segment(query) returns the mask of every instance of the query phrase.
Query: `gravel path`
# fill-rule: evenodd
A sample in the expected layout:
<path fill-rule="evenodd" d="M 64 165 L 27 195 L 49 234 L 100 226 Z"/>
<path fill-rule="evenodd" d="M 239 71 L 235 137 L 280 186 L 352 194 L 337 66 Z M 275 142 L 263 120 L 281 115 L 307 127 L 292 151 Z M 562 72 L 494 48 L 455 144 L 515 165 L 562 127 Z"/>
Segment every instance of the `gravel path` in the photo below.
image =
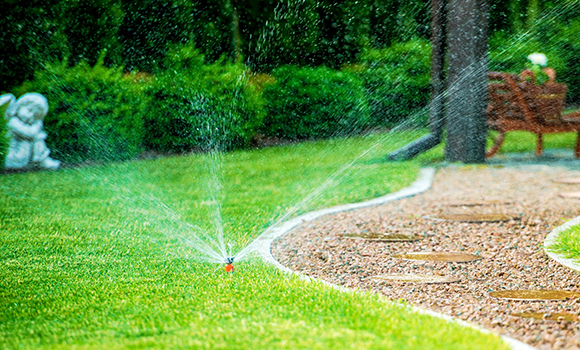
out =
<path fill-rule="evenodd" d="M 580 274 L 556 263 L 545 254 L 542 247 L 546 235 L 554 228 L 580 214 L 580 199 L 566 199 L 559 196 L 561 192 L 580 191 L 580 185 L 565 185 L 552 181 L 567 177 L 580 177 L 580 167 L 536 164 L 523 166 L 453 166 L 441 169 L 436 174 L 432 188 L 424 194 L 379 206 L 325 216 L 299 226 L 273 243 L 272 255 L 284 265 L 296 271 L 340 285 L 381 293 L 392 299 L 404 299 L 412 304 L 481 325 L 498 333 L 509 336 L 541 349 L 580 349 L 580 298 L 561 301 L 510 301 L 489 296 L 488 292 L 515 289 L 554 289 L 580 292 Z M 427 251 L 472 253 L 484 257 L 476 261 L 463 263 L 411 261 L 392 257 L 396 254 Z M 428 284 L 375 281 L 372 276 L 397 273 L 439 275 L 460 278 L 458 283 Z M 445 214 L 468 214 L 503 213 L 514 218 L 505 222 L 472 223 L 434 220 L 427 217 Z M 381 242 L 349 238 L 343 235 L 363 232 L 398 233 L 419 235 L 422 239 L 412 242 Z M 575 314 L 576 321 L 532 319 L 512 315 L 523 312 L 539 312 L 547 317 L 559 313 Z M 483 201 L 488 203 L 472 206 L 456 204 L 470 204 Z"/>

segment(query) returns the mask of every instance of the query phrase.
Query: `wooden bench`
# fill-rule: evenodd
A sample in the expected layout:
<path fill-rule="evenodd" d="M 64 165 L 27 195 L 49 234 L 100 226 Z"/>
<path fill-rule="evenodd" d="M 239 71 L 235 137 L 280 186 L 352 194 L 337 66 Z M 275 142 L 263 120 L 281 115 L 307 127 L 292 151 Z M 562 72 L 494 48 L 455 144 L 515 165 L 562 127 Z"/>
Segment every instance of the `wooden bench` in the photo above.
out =
<path fill-rule="evenodd" d="M 575 156 L 580 158 L 580 111 L 573 113 L 562 115 L 567 91 L 567 84 L 556 83 L 554 70 L 547 67 L 544 71 L 550 79 L 542 85 L 535 84 L 535 78 L 532 70 L 524 70 L 520 75 L 498 72 L 488 72 L 489 83 L 488 84 L 489 102 L 486 110 L 489 142 L 486 148 L 486 158 L 491 157 L 497 153 L 504 139 L 506 132 L 519 130 L 531 132 L 537 135 L 536 155 L 541 155 L 543 149 L 542 140 L 543 134 L 567 132 L 578 132 L 578 137 L 575 148 Z"/>

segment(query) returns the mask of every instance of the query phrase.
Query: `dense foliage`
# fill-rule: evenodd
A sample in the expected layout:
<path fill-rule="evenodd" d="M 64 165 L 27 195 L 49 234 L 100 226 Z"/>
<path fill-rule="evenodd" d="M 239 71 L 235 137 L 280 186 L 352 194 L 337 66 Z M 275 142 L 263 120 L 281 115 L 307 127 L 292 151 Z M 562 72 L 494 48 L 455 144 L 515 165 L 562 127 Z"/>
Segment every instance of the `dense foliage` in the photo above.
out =
<path fill-rule="evenodd" d="M 70 163 L 92 160 L 104 161 L 130 159 L 140 153 L 143 134 L 142 116 L 147 100 L 140 87 L 127 78 L 123 78 L 122 73 L 119 69 L 105 68 L 100 60 L 93 68 L 84 61 L 69 69 L 67 62 L 46 65 L 44 70 L 36 72 L 34 79 L 25 83 L 18 91 L 18 95 L 28 92 L 38 92 L 48 98 L 50 108 L 44 122 L 44 127 L 48 135 L 46 142 L 55 158 Z"/>
<path fill-rule="evenodd" d="M 246 146 L 257 130 L 272 136 L 295 138 L 318 138 L 350 133 L 375 125 L 390 127 L 403 121 L 423 123 L 429 95 L 429 1 L 377 0 L 216 0 L 211 2 L 180 0 L 99 0 L 89 3 L 78 0 L 33 0 L 26 7 L 13 0 L 7 0 L 6 15 L 0 21 L 5 29 L 0 41 L 1 50 L 0 92 L 22 92 L 34 90 L 48 95 L 52 111 L 47 118 L 48 144 L 61 160 L 75 162 L 92 159 L 129 159 L 143 147 L 157 151 L 174 152 L 213 148 L 230 149 Z M 568 104 L 580 104 L 580 38 L 580 6 L 576 0 L 490 0 L 490 69 L 516 72 L 525 67 L 527 54 L 543 51 L 558 74 L 558 80 L 569 84 Z M 257 75 L 276 82 L 264 89 L 268 115 L 261 125 L 265 114 L 259 94 L 248 79 Z M 138 84 L 122 78 L 122 72 L 150 77 Z M 118 118 L 112 122 L 104 117 L 110 110 Z M 32 79 L 36 70 L 34 80 L 15 90 L 24 81 Z M 64 115 L 82 115 L 79 120 Z"/>
<path fill-rule="evenodd" d="M 184 46 L 171 51 L 165 62 L 167 69 L 159 72 L 148 91 L 152 99 L 144 120 L 145 126 L 145 147 L 162 152 L 179 152 L 199 149 L 204 150 L 212 149 L 227 150 L 247 146 L 264 118 L 264 109 L 259 95 L 251 85 L 243 67 L 239 64 L 231 64 L 223 59 L 213 64 L 204 64 L 204 57 L 192 47 Z"/>
<path fill-rule="evenodd" d="M 310 68 L 304 68 L 293 66 L 285 66 L 272 71 L 276 82 L 265 87 L 264 95 L 267 105 L 267 116 L 264 122 L 263 130 L 266 135 L 285 138 L 298 139 L 319 138 L 353 134 L 369 126 L 369 110 L 362 83 L 352 73 L 335 71 L 326 67 Z"/>
<path fill-rule="evenodd" d="M 430 56 L 431 44 L 426 40 L 417 39 L 403 44 L 395 44 L 388 48 L 368 50 L 361 57 L 362 64 L 350 67 L 363 81 L 369 101 L 373 123 L 377 125 L 392 126 L 406 119 L 416 119 L 425 115 L 421 111 L 427 104 L 429 100 L 430 84 Z"/>
<path fill-rule="evenodd" d="M 24 6 L 16 0 L 7 0 L 5 6 L 5 14 L 0 20 L 4 35 L 0 37 L 2 70 L 0 74 L 0 90 L 5 91 L 27 79 L 46 61 L 68 57 L 69 64 L 74 65 L 84 59 L 93 66 L 103 50 L 107 50 L 106 66 L 121 65 L 127 70 L 153 71 L 163 61 L 170 45 L 190 43 L 198 47 L 209 61 L 214 61 L 223 56 L 241 60 L 254 71 L 268 71 L 284 64 L 339 67 L 357 60 L 362 52 L 369 48 L 380 49 L 415 38 L 429 39 L 430 1 L 382 0 L 219 0 L 205 1 L 169 0 L 98 0 L 89 2 L 77 0 L 31 0 Z M 552 46 L 560 44 L 558 37 L 548 34 L 555 30 L 560 33 L 575 32 L 572 22 L 580 15 L 576 0 L 490 0 L 490 26 L 492 36 L 497 33 L 508 36 L 529 34 L 543 37 L 540 42 Z M 573 50 L 569 57 L 577 57 Z"/>
<path fill-rule="evenodd" d="M 8 104 L 3 104 L 5 105 L 0 106 L 0 169 L 3 168 L 7 154 L 9 142 L 7 135 L 6 125 L 6 121 L 4 117 Z"/>

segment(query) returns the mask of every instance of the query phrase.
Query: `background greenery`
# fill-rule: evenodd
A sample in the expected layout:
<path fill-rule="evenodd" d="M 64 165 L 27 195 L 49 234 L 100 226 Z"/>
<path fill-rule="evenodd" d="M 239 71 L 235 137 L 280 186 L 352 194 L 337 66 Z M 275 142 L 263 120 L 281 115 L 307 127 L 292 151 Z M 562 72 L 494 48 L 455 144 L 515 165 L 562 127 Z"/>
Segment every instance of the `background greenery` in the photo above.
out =
<path fill-rule="evenodd" d="M 8 137 L 5 136 L 7 133 L 6 121 L 4 117 L 8 105 L 6 104 L 2 106 L 0 106 L 0 164 L 4 164 L 5 162 L 5 156 L 6 158 L 8 152 L 9 142 Z"/>
<path fill-rule="evenodd" d="M 164 63 L 165 69 L 160 69 L 151 80 L 150 84 L 143 82 L 151 99 L 144 120 L 145 126 L 144 145 L 147 149 L 162 152 L 181 152 L 195 150 L 227 150 L 246 147 L 262 122 L 265 112 L 261 96 L 249 80 L 250 75 L 242 64 L 229 62 L 223 58 L 211 64 L 204 64 L 204 56 L 191 46 L 176 46 L 167 56 Z"/>
<path fill-rule="evenodd" d="M 504 349 L 498 338 L 386 305 L 380 298 L 366 294 L 345 294 L 287 276 L 256 261 L 239 264 L 235 276 L 221 273 L 222 267 L 195 261 L 179 236 L 190 234 L 188 223 L 194 223 L 211 233 L 221 226 L 234 249 L 241 248 L 285 212 L 291 215 L 316 208 L 379 196 L 410 184 L 420 166 L 442 155 L 442 145 L 415 161 L 387 164 L 379 157 L 424 133 L 409 131 L 347 139 L 334 139 L 287 147 L 163 158 L 147 162 L 129 162 L 62 170 L 58 172 L 4 175 L 0 191 L 0 320 L 0 343 L 10 347 L 39 348 L 80 347 L 329 348 L 338 344 L 355 348 L 466 348 Z M 166 152 L 244 147 L 262 125 L 266 106 L 286 103 L 293 94 L 307 92 L 313 99 L 303 99 L 294 109 L 306 107 L 322 115 L 345 102 L 360 110 L 352 124 L 369 119 L 368 104 L 372 106 L 371 122 L 390 124 L 419 114 L 428 92 L 428 1 L 377 0 L 329 1 L 218 0 L 214 1 L 99 0 L 88 3 L 80 0 L 34 0 L 23 6 L 17 0 L 7 0 L 2 18 L 0 90 L 20 93 L 35 90 L 48 96 L 51 110 L 46 119 L 47 141 L 58 159 L 71 161 L 131 159 L 143 149 Z M 577 72 L 577 14 L 568 1 L 491 1 L 492 40 L 497 40 L 493 61 L 500 68 L 519 70 L 530 50 L 546 50 L 561 72 Z M 281 90 L 286 78 L 309 82 L 297 90 L 268 99 L 270 88 Z M 334 106 L 324 106 L 330 91 L 315 91 L 331 81 L 345 99 Z M 385 96 L 405 101 L 404 112 L 379 103 Z M 309 202 L 299 203 L 328 178 L 332 184 Z M 506 149 L 522 149 L 520 137 L 513 145 L 506 141 Z M 350 162 L 354 166 L 342 176 L 334 176 Z M 216 122 L 228 126 L 213 134 Z M 409 61 L 395 59 L 406 54 Z"/>
<path fill-rule="evenodd" d="M 8 0 L 6 15 L 0 21 L 6 28 L 5 35 L 0 37 L 1 51 L 0 91 L 17 94 L 34 90 L 47 94 L 51 108 L 46 120 L 47 142 L 55 157 L 68 163 L 131 159 L 143 151 L 180 152 L 212 148 L 231 149 L 248 147 L 259 134 L 290 139 L 312 139 L 400 125 L 425 125 L 430 82 L 429 1 L 376 0 L 348 1 L 322 0 L 255 1 L 243 0 L 192 1 L 178 0 L 100 0 L 89 3 L 78 0 L 33 1 L 26 7 Z M 580 30 L 580 5 L 579 1 L 490 0 L 490 70 L 517 71 L 525 67 L 527 55 L 532 52 L 544 52 L 558 73 L 558 79 L 569 84 L 568 103 L 572 106 L 580 104 L 580 39 L 576 33 Z"/>
<path fill-rule="evenodd" d="M 122 66 L 127 70 L 153 71 L 164 59 L 170 45 L 190 43 L 198 47 L 210 62 L 224 55 L 232 59 L 241 59 L 252 71 L 268 71 L 285 64 L 318 66 L 322 64 L 335 68 L 356 61 L 367 48 L 380 49 L 417 38 L 430 39 L 429 1 L 379 0 L 287 0 L 216 0 L 212 1 L 158 0 L 99 0 L 88 3 L 80 0 L 33 0 L 23 7 L 17 0 L 7 0 L 3 17 L 0 22 L 5 30 L 0 42 L 3 49 L 0 54 L 4 69 L 0 73 L 0 90 L 5 91 L 27 79 L 48 60 L 67 58 L 70 65 L 74 65 L 83 60 L 94 66 L 102 50 L 108 50 L 105 64 Z M 564 55 L 563 60 L 574 70 L 579 64 L 570 58 L 576 57 L 579 45 L 576 35 L 580 11 L 575 0 L 490 0 L 490 23 L 491 37 L 526 37 L 522 42 L 532 41 L 540 44 L 543 51 L 555 50 Z"/>
<path fill-rule="evenodd" d="M 284 66 L 274 70 L 272 74 L 276 83 L 268 84 L 264 89 L 264 98 L 267 102 L 267 112 L 262 129 L 265 135 L 289 139 L 313 139 L 356 134 L 370 125 L 368 103 L 361 81 L 348 71 L 340 72 L 322 66 L 315 68 L 291 66 Z"/>
<path fill-rule="evenodd" d="M 366 95 L 369 101 L 373 125 L 393 127 L 406 119 L 415 124 L 426 125 L 426 112 L 421 110 L 428 104 L 430 96 L 430 64 L 431 46 L 429 41 L 425 39 L 415 39 L 404 43 L 396 43 L 386 48 L 366 50 L 361 56 L 360 63 L 348 66 L 344 69 L 354 72 L 364 84 Z"/>
<path fill-rule="evenodd" d="M 149 102 L 141 87 L 131 81 L 129 77 L 124 77 L 120 68 L 106 68 L 100 60 L 93 68 L 83 61 L 72 67 L 68 67 L 68 62 L 66 61 L 45 65 L 45 69 L 37 71 L 34 79 L 26 82 L 16 90 L 16 97 L 28 92 L 39 92 L 49 100 L 49 111 L 44 121 L 44 126 L 49 136 L 46 141 L 55 159 L 63 160 L 68 163 L 77 163 L 89 160 L 106 161 L 132 159 L 142 151 L 143 131 L 143 118 Z"/>

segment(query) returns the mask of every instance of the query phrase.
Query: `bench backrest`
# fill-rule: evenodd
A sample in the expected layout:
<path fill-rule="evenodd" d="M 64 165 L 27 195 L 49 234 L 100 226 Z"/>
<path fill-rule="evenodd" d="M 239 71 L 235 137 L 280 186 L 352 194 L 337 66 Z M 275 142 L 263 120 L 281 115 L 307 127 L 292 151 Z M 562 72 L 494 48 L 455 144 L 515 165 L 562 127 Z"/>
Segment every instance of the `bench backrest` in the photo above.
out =
<path fill-rule="evenodd" d="M 522 72 L 519 76 L 514 74 L 495 72 L 488 73 L 489 82 L 488 87 L 489 100 L 486 112 L 488 121 L 492 123 L 502 119 L 524 121 L 532 123 L 539 123 L 548 124 L 561 122 L 561 113 L 564 107 L 567 90 L 567 84 L 555 83 L 555 72 L 551 70 L 547 72 L 549 76 L 549 81 L 541 85 L 535 84 L 535 80 L 532 72 L 528 70 Z"/>

